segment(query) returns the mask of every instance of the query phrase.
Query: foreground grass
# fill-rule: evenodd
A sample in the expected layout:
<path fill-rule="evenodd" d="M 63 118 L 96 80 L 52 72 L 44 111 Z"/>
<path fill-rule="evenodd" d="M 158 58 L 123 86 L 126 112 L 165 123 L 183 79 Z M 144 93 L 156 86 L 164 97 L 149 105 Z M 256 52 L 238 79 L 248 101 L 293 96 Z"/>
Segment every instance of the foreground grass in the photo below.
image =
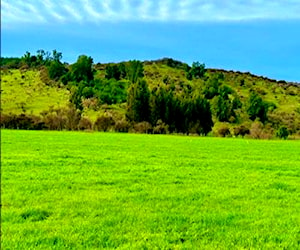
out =
<path fill-rule="evenodd" d="M 259 141 L 251 140 L 142 135 L 99 133 L 28 131 L 13 131 L 3 130 L 1 142 L 2 150 L 2 213 L 1 217 L 2 249 L 99 249 L 103 248 L 136 249 L 296 249 L 300 247 L 300 141 Z"/>

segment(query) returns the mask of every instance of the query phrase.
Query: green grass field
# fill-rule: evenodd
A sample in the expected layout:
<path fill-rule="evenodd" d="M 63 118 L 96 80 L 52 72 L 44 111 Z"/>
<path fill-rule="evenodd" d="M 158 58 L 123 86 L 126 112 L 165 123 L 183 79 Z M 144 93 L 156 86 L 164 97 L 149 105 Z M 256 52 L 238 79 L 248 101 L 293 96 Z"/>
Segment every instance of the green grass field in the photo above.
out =
<path fill-rule="evenodd" d="M 16 131 L 2 130 L 1 146 L 2 150 L 1 200 L 1 239 L 2 249 L 159 249 L 300 249 L 300 141 L 276 141 L 149 135 L 106 133 L 29 131 Z"/>

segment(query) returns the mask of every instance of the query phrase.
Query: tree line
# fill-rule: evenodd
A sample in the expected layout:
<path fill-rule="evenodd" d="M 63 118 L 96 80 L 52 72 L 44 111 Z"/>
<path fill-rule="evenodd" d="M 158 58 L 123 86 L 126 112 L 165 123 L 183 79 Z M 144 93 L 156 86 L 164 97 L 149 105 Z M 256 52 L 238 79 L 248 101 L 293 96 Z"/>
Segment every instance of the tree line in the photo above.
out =
<path fill-rule="evenodd" d="M 27 51 L 22 58 L 1 58 L 1 67 L 14 68 L 45 68 L 49 78 L 55 82 L 61 82 L 70 92 L 70 107 L 62 112 L 48 112 L 48 115 L 39 120 L 35 117 L 18 116 L 4 117 L 7 119 L 1 119 L 2 126 L 11 128 L 52 129 L 79 129 L 83 127 L 87 129 L 95 128 L 99 130 L 106 130 L 113 127 L 117 131 L 125 131 L 138 127 L 145 132 L 166 133 L 195 133 L 205 135 L 211 131 L 214 124 L 213 116 L 220 122 L 237 122 L 239 118 L 239 111 L 243 105 L 237 93 L 230 87 L 223 83 L 224 76 L 218 73 L 207 78 L 205 65 L 195 61 L 191 67 L 187 65 L 182 65 L 172 59 L 168 59 L 167 63 L 184 69 L 187 81 L 202 79 L 204 84 L 201 88 L 188 86 L 185 91 L 177 91 L 166 84 L 163 84 L 150 88 L 144 76 L 144 64 L 140 61 L 134 60 L 117 64 L 113 63 L 104 65 L 105 71 L 105 77 L 94 77 L 97 73 L 92 57 L 81 55 L 74 64 L 62 63 L 62 53 L 55 50 L 51 53 L 39 49 L 35 55 Z M 100 103 L 109 105 L 126 103 L 126 116 L 118 120 L 108 115 L 99 117 L 94 124 L 87 119 L 80 119 L 84 108 L 84 100 L 95 99 Z M 265 102 L 259 94 L 253 91 L 250 95 L 245 108 L 249 119 L 253 121 L 258 120 L 263 123 L 268 121 L 267 111 L 277 108 L 274 104 Z M 72 111 L 78 119 L 70 123 L 67 113 Z M 50 113 L 52 113 L 52 119 L 61 120 L 54 126 L 52 121 Z M 68 122 L 73 125 L 60 125 Z M 29 126 L 25 125 L 30 123 L 35 125 Z M 285 128 L 280 131 L 285 133 Z M 248 132 L 243 130 L 241 134 Z"/>

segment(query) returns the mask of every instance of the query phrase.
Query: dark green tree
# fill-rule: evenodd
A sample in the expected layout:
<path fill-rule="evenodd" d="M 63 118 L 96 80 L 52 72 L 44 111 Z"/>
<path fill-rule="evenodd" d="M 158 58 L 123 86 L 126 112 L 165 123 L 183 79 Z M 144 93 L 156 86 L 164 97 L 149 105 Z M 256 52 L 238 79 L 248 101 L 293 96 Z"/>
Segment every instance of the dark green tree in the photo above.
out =
<path fill-rule="evenodd" d="M 248 103 L 247 114 L 248 112 L 249 118 L 252 120 L 256 120 L 254 119 L 259 118 L 261 122 L 263 122 L 264 123 L 267 119 L 268 104 L 265 102 L 263 100 L 257 93 L 253 92 L 250 95 Z"/>
<path fill-rule="evenodd" d="M 137 82 L 133 84 L 129 87 L 127 102 L 127 118 L 131 121 L 139 122 L 146 121 L 150 121 L 150 92 L 147 84 L 145 80 L 140 78 L 139 78 Z"/>
<path fill-rule="evenodd" d="M 120 73 L 120 79 L 125 79 L 126 77 L 126 67 L 125 63 L 122 62 L 118 64 L 118 69 Z"/>
<path fill-rule="evenodd" d="M 289 135 L 289 132 L 287 128 L 283 126 L 279 128 L 276 134 L 279 138 L 283 139 L 287 139 Z"/>
<path fill-rule="evenodd" d="M 205 66 L 206 65 L 202 63 L 202 64 L 198 62 L 193 62 L 192 66 L 187 73 L 187 78 L 188 80 L 192 80 L 193 78 L 197 79 L 198 78 L 202 78 L 204 75 L 206 71 Z"/>
<path fill-rule="evenodd" d="M 200 134 L 207 134 L 211 129 L 213 125 L 212 116 L 209 103 L 206 99 L 202 98 L 199 96 L 195 96 L 191 99 L 187 99 L 183 101 L 182 112 L 184 113 L 184 117 L 185 117 L 183 126 L 184 130 L 185 131 L 182 131 L 187 133 L 192 132 Z"/>
<path fill-rule="evenodd" d="M 57 80 L 61 78 L 61 77 L 67 73 L 67 69 L 65 67 L 61 62 L 57 61 L 51 61 L 49 66 L 48 67 L 48 72 L 50 79 Z"/>
<path fill-rule="evenodd" d="M 60 62 L 62 58 L 62 53 L 57 51 L 58 50 L 53 50 L 52 55 L 52 57 L 53 61 Z"/>
<path fill-rule="evenodd" d="M 44 63 L 44 61 L 45 51 L 41 49 L 37 51 L 37 62 L 39 65 L 43 65 Z"/>
<path fill-rule="evenodd" d="M 6 67 L 10 69 L 16 69 L 20 67 L 21 63 L 21 58 L 16 58 L 12 57 L 10 58 L 6 58 L 0 57 L 0 63 L 1 67 Z"/>
<path fill-rule="evenodd" d="M 106 68 L 106 72 L 105 77 L 106 79 L 110 79 L 114 78 L 116 80 L 120 80 L 121 76 L 121 71 L 120 73 L 118 65 L 114 64 L 115 65 L 107 65 Z"/>
<path fill-rule="evenodd" d="M 73 81 L 79 82 L 83 81 L 88 82 L 92 81 L 94 79 L 93 60 L 92 58 L 85 55 L 81 55 L 80 57 L 79 55 L 77 62 L 72 65 L 71 68 L 71 77 Z"/>
<path fill-rule="evenodd" d="M 70 103 L 74 105 L 78 110 L 83 110 L 82 99 L 83 95 L 83 91 L 86 85 L 82 80 L 78 85 L 78 83 L 74 84 L 73 85 L 70 90 L 71 93 L 70 98 Z"/>
<path fill-rule="evenodd" d="M 96 90 L 96 95 L 98 98 L 102 103 L 111 104 L 122 103 L 126 102 L 127 96 L 127 82 L 125 81 L 117 81 L 113 78 L 108 80 L 107 79 L 99 80 L 97 79 L 95 88 Z"/>
<path fill-rule="evenodd" d="M 220 122 L 230 121 L 229 120 L 231 116 L 235 116 L 233 108 L 232 102 L 229 98 L 229 95 L 234 92 L 233 91 L 231 88 L 225 85 L 224 85 L 220 87 L 219 87 L 217 100 L 215 109 L 216 115 L 216 116 Z"/>
<path fill-rule="evenodd" d="M 26 51 L 26 52 L 21 59 L 23 60 L 21 61 L 24 61 L 29 67 L 31 64 L 31 53 L 28 51 Z"/>
<path fill-rule="evenodd" d="M 129 81 L 133 83 L 136 83 L 140 77 L 141 78 L 144 77 L 144 72 L 143 63 L 137 60 L 132 60 L 134 61 L 129 61 L 126 70 L 126 76 Z"/>
<path fill-rule="evenodd" d="M 222 83 L 220 81 L 218 77 L 214 76 L 212 77 L 211 77 L 205 82 L 205 86 L 203 92 L 205 98 L 210 99 L 211 99 L 215 96 L 219 94 L 219 87 L 220 87 Z"/>
<path fill-rule="evenodd" d="M 217 97 L 216 110 L 215 109 L 216 113 L 216 117 L 217 117 L 219 121 L 223 122 L 228 121 L 232 114 L 232 107 L 231 103 L 229 99 L 226 99 L 221 95 Z"/>
<path fill-rule="evenodd" d="M 154 126 L 156 124 L 158 120 L 161 120 L 166 123 L 169 117 L 168 97 L 168 95 L 164 87 L 160 87 L 158 88 L 153 90 L 150 98 L 151 114 L 151 122 Z"/>

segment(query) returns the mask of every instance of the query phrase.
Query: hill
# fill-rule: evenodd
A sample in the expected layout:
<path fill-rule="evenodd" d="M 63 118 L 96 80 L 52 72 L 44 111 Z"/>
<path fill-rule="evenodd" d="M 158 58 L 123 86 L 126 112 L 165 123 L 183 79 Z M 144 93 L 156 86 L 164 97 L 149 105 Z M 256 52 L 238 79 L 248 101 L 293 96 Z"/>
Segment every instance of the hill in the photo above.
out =
<path fill-rule="evenodd" d="M 276 135 L 285 139 L 288 135 L 292 138 L 300 136 L 300 84 L 274 80 L 252 74 L 218 69 L 206 69 L 204 64 L 196 62 L 191 66 L 185 63 L 168 58 L 152 61 L 133 61 L 116 63 L 94 64 L 92 58 L 85 56 L 80 56 L 77 62 L 72 65 L 60 63 L 61 53 L 54 51 L 53 57 L 45 58 L 40 55 L 25 54 L 22 58 L 1 59 L 1 109 L 2 113 L 1 126 L 8 128 L 55 129 L 93 129 L 103 131 L 111 130 L 124 132 L 173 133 L 196 134 L 209 134 L 219 136 L 250 136 L 254 138 L 272 138 Z"/>

